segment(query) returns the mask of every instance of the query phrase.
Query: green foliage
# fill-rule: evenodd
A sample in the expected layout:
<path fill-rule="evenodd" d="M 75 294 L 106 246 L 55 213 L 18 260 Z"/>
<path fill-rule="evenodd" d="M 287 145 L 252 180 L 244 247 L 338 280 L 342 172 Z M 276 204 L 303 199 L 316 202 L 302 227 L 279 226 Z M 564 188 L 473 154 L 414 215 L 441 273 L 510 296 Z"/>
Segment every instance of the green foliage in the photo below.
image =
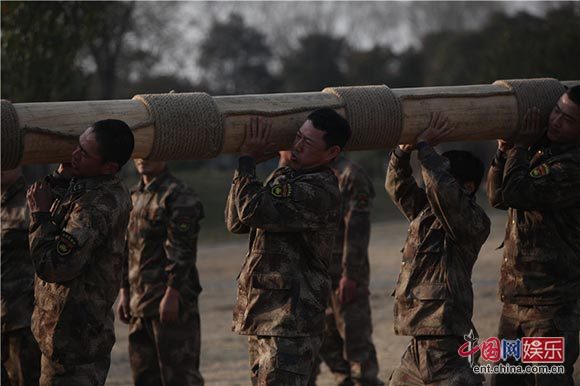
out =
<path fill-rule="evenodd" d="M 347 66 L 348 70 L 345 79 L 345 85 L 391 84 L 395 77 L 396 63 L 396 56 L 389 47 L 383 47 L 378 45 L 369 50 L 351 50 L 350 54 L 347 59 Z"/>
<path fill-rule="evenodd" d="M 83 97 L 87 87 L 87 81 L 78 61 L 77 53 L 89 35 L 82 22 L 87 11 L 81 2 L 32 2 L 20 1 L 18 2 L 2 2 L 1 7 L 2 37 L 1 50 L 2 64 L 1 68 L 2 88 L 2 97 L 17 102 L 28 102 L 78 99 Z"/>
<path fill-rule="evenodd" d="M 480 31 L 436 32 L 423 37 L 421 57 L 424 64 L 423 77 L 424 86 L 490 83 L 498 79 L 549 77 L 565 80 L 578 78 L 580 63 L 578 52 L 580 45 L 580 6 L 573 4 L 567 4 L 563 7 L 549 11 L 543 18 L 524 13 L 509 16 L 499 13 L 493 15 Z"/>
<path fill-rule="evenodd" d="M 230 14 L 229 19 L 224 22 L 214 21 L 200 48 L 199 65 L 204 71 L 204 78 L 214 93 L 225 94 L 246 94 L 270 92 L 274 84 L 274 80 L 268 68 L 272 55 L 271 51 L 263 34 L 257 30 L 246 25 L 242 17 L 236 14 Z"/>
<path fill-rule="evenodd" d="M 299 41 L 299 46 L 282 59 L 282 70 L 281 77 L 284 83 L 283 89 L 290 92 L 305 91 L 318 91 L 328 86 L 335 86 L 344 84 L 346 68 L 346 61 L 349 50 L 348 43 L 342 38 L 326 34 L 315 32 L 302 37 Z"/>

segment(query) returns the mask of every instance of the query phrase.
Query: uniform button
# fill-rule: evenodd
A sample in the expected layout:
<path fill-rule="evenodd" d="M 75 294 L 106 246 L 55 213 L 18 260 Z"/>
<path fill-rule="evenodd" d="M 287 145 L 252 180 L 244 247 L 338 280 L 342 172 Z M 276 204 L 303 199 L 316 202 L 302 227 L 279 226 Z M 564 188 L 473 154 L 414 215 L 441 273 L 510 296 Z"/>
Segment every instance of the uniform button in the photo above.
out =
<path fill-rule="evenodd" d="M 405 264 L 405 262 L 400 263 L 404 266 Z"/>
<path fill-rule="evenodd" d="M 501 295 L 500 298 L 502 301 L 505 299 L 504 295 Z"/>
<path fill-rule="evenodd" d="M 508 258 L 506 258 L 508 257 L 504 258 L 504 262 L 507 263 L 508 262 Z"/>
<path fill-rule="evenodd" d="M 515 220 L 512 220 L 512 224 L 515 224 Z"/>

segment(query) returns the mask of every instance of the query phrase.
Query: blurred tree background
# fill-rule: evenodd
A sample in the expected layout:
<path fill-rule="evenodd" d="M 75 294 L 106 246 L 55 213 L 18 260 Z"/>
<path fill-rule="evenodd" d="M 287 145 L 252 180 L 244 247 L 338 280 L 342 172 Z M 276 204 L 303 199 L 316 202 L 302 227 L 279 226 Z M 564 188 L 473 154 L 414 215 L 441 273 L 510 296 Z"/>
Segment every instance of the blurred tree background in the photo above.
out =
<path fill-rule="evenodd" d="M 385 84 L 393 88 L 491 83 L 497 79 L 547 77 L 569 80 L 580 78 L 580 2 L 216 2 L 60 2 L 6 1 L 1 3 L 1 96 L 14 102 L 25 102 L 130 98 L 137 93 L 204 91 L 214 95 L 315 91 L 327 86 Z M 194 187 L 203 180 L 205 189 L 196 189 L 220 221 L 235 157 L 222 156 L 208 161 L 172 162 L 172 168 Z M 385 150 L 351 153 L 375 178 L 380 197 L 386 155 Z M 472 149 L 488 161 L 492 154 L 490 143 L 460 143 L 446 146 Z M 273 160 L 261 169 L 264 174 L 276 165 Z"/>

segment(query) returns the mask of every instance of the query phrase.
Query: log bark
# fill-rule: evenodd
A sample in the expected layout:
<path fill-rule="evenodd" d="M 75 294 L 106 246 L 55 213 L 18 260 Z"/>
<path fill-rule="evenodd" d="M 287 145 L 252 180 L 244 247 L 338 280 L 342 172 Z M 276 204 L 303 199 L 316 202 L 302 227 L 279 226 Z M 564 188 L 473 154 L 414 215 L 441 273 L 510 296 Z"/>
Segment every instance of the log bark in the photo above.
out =
<path fill-rule="evenodd" d="M 132 158 L 146 158 L 152 149 L 156 129 L 153 118 L 144 104 L 137 100 L 109 100 L 104 101 L 55 102 L 39 103 L 19 103 L 13 104 L 18 117 L 18 125 L 22 133 L 23 151 L 20 164 L 35 164 L 56 163 L 69 160 L 71 153 L 76 147 L 78 136 L 95 121 L 111 118 L 124 120 L 134 130 L 135 148 Z M 487 140 L 512 137 L 516 134 L 519 116 L 517 99 L 514 93 L 498 85 L 474 85 L 468 86 L 405 88 L 391 90 L 400 101 L 403 115 L 402 128 L 398 143 L 406 143 L 413 140 L 428 124 L 431 112 L 443 111 L 458 128 L 448 141 Z M 326 106 L 334 108 L 343 115 L 349 115 L 342 100 L 334 94 L 322 92 L 228 96 L 215 96 L 213 100 L 223 119 L 223 145 L 220 153 L 236 153 L 244 137 L 244 126 L 256 112 L 269 116 L 273 124 L 273 141 L 279 149 L 289 148 L 296 132 L 312 109 Z M 564 86 L 578 85 L 580 81 L 563 81 Z M 360 150 L 376 148 L 376 144 L 368 143 Z M 12 137 L 3 135 L 2 141 L 13 141 Z"/>

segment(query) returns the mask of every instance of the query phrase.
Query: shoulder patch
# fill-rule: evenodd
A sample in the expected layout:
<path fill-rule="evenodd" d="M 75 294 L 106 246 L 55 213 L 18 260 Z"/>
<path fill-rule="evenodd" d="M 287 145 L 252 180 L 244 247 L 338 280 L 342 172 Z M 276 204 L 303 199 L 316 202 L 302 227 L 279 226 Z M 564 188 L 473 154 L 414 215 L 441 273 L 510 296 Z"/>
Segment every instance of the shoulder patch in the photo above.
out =
<path fill-rule="evenodd" d="M 179 232 L 183 233 L 187 232 L 191 229 L 192 225 L 192 221 L 190 217 L 186 216 L 182 216 L 176 219 L 176 230 Z"/>
<path fill-rule="evenodd" d="M 359 193 L 355 198 L 355 204 L 358 209 L 366 209 L 369 205 L 369 195 L 366 193 Z"/>
<path fill-rule="evenodd" d="M 530 171 L 530 176 L 534 178 L 539 178 L 548 175 L 550 172 L 549 166 L 545 163 L 543 163 Z"/>
<path fill-rule="evenodd" d="M 281 184 L 276 184 L 271 187 L 271 193 L 274 197 L 281 198 L 288 198 L 291 196 L 292 192 L 292 187 L 290 183 L 283 183 Z"/>
<path fill-rule="evenodd" d="M 57 253 L 62 256 L 69 255 L 73 251 L 78 248 L 78 243 L 74 237 L 68 233 L 63 231 L 58 237 L 56 247 Z"/>

